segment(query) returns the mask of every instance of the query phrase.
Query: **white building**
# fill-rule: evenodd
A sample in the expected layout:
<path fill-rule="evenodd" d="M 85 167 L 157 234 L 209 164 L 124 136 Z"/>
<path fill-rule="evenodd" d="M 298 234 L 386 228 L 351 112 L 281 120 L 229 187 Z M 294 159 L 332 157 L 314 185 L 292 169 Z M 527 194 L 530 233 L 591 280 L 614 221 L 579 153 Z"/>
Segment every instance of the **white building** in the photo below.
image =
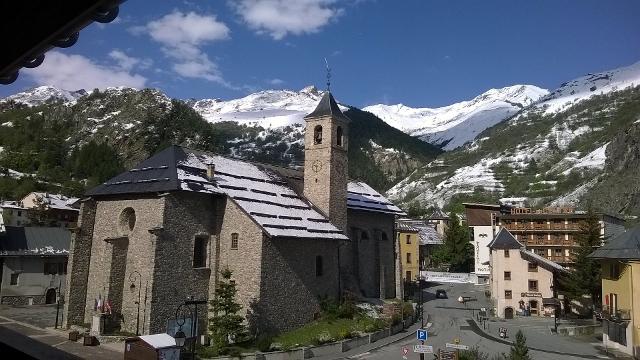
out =
<path fill-rule="evenodd" d="M 494 239 L 494 218 L 500 211 L 500 205 L 479 204 L 465 203 L 465 208 L 466 222 L 470 229 L 471 236 L 470 240 L 474 249 L 474 261 L 475 265 L 473 274 L 477 277 L 477 284 L 487 284 L 491 273 L 489 265 L 490 258 L 490 254 L 488 246 L 490 242 Z"/>

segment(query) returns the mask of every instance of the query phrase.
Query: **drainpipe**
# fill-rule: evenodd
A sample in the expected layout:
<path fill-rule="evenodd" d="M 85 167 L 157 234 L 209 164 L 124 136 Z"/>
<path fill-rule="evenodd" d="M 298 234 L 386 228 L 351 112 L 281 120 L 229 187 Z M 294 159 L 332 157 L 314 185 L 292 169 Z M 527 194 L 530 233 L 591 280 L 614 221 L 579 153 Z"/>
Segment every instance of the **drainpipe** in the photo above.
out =
<path fill-rule="evenodd" d="M 631 292 L 631 308 L 630 310 L 632 330 L 631 336 L 632 350 L 633 358 L 636 359 L 636 349 L 635 338 L 634 334 L 636 330 L 635 327 L 635 323 L 633 315 L 633 310 L 635 309 L 634 304 L 633 283 L 633 264 L 629 263 L 630 270 Z"/>

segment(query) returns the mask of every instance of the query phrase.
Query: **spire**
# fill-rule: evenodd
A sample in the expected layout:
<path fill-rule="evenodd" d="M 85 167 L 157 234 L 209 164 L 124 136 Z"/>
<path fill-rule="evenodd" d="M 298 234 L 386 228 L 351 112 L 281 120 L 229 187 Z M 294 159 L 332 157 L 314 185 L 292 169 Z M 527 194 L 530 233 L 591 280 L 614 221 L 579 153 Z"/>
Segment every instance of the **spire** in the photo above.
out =
<path fill-rule="evenodd" d="M 347 122 L 351 120 L 343 114 L 334 98 L 330 92 L 326 91 L 317 106 L 315 110 L 311 113 L 305 116 L 305 119 L 309 118 L 313 118 L 326 116 L 330 116 L 341 119 Z"/>
<path fill-rule="evenodd" d="M 326 81 L 327 88 L 327 92 L 330 92 L 330 85 L 331 73 L 331 69 L 328 64 L 326 57 L 324 58 L 326 66 L 326 70 L 327 74 L 326 73 L 327 83 Z"/>

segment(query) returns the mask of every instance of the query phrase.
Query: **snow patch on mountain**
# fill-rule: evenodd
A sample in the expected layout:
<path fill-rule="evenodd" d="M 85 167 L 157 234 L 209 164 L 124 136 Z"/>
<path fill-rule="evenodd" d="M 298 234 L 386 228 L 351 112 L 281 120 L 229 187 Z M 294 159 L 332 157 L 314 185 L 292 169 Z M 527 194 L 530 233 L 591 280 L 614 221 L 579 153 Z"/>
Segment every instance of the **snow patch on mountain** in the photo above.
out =
<path fill-rule="evenodd" d="M 606 94 L 613 91 L 622 90 L 628 87 L 632 87 L 640 84 L 640 62 L 637 62 L 632 65 L 598 73 L 591 73 L 568 82 L 564 83 L 557 89 L 542 98 L 533 108 L 544 109 L 545 114 L 562 111 L 573 105 L 594 95 Z"/>
<path fill-rule="evenodd" d="M 281 90 L 267 90 L 254 93 L 241 98 L 226 101 L 218 99 L 211 99 L 193 100 L 188 102 L 204 119 L 212 123 L 230 121 L 249 126 L 260 126 L 266 128 L 276 128 L 288 126 L 295 124 L 303 124 L 305 116 L 313 111 L 321 98 L 323 93 L 313 86 L 309 86 L 299 91 Z M 348 107 L 340 106 L 342 110 L 346 111 Z"/>
<path fill-rule="evenodd" d="M 547 90 L 531 85 L 516 85 L 499 89 L 492 89 L 480 95 L 473 99 L 438 108 L 412 108 L 401 104 L 395 105 L 387 105 L 379 104 L 366 107 L 362 109 L 371 112 L 389 124 L 412 136 L 416 136 L 430 143 L 441 146 L 446 150 L 452 150 L 472 140 L 485 129 L 492 126 L 513 115 L 549 93 Z"/>
<path fill-rule="evenodd" d="M 61 101 L 69 105 L 73 105 L 80 97 L 87 95 L 87 92 L 83 89 L 75 91 L 70 91 L 61 89 L 51 86 L 40 86 L 35 88 L 9 96 L 0 100 L 0 103 L 5 102 L 13 101 L 30 107 L 37 106 L 47 103 L 57 101 Z"/>

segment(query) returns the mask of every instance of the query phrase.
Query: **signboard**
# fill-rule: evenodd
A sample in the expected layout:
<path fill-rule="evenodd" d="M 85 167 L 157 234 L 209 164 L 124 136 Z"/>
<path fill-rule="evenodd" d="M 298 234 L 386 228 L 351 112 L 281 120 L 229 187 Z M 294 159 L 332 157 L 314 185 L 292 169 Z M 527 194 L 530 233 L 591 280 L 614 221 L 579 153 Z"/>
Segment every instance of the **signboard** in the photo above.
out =
<path fill-rule="evenodd" d="M 453 360 L 457 359 L 456 352 L 453 351 L 439 350 L 439 359 L 442 360 Z"/>
<path fill-rule="evenodd" d="M 424 271 L 420 272 L 422 278 L 426 281 L 430 282 L 453 283 L 470 283 L 471 281 L 469 273 L 456 273 L 442 272 Z"/>
<path fill-rule="evenodd" d="M 542 297 L 542 294 L 538 292 L 522 292 L 521 295 L 521 297 Z"/>
<path fill-rule="evenodd" d="M 409 348 L 405 347 L 403 347 L 402 350 L 403 355 L 403 359 L 408 359 L 407 356 L 409 352 Z"/>
<path fill-rule="evenodd" d="M 446 348 L 458 349 L 459 350 L 469 350 L 469 346 L 465 345 L 459 344 L 446 343 Z"/>
<path fill-rule="evenodd" d="M 429 354 L 433 353 L 433 347 L 429 345 L 414 345 L 413 351 L 415 352 L 413 353 L 429 353 Z"/>
<path fill-rule="evenodd" d="M 418 329 L 416 334 L 417 338 L 417 340 L 422 341 L 426 341 L 428 337 L 428 335 L 427 330 L 422 329 Z"/>

